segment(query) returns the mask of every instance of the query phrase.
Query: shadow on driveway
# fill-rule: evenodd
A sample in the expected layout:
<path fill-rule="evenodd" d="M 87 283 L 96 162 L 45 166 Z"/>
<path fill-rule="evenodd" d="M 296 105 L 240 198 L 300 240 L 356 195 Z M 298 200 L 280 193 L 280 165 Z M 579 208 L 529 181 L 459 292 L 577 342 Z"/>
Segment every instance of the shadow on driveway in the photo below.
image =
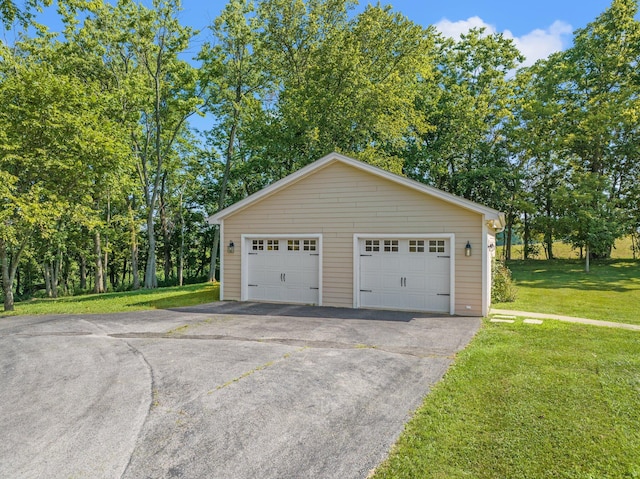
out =
<path fill-rule="evenodd" d="M 260 316 L 273 316 L 319 318 L 369 320 L 388 321 L 409 322 L 417 318 L 436 318 L 449 317 L 449 315 L 423 312 L 344 308 L 321 306 L 299 305 L 271 303 L 240 302 L 230 301 L 222 301 L 187 307 L 169 309 L 173 311 L 186 313 L 215 314 L 226 314 Z"/>

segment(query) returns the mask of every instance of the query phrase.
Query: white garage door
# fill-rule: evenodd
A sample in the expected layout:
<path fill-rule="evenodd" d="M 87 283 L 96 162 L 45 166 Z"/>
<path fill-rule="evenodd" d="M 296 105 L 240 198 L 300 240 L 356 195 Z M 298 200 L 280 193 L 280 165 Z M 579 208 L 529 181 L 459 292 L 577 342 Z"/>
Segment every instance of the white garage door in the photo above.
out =
<path fill-rule="evenodd" d="M 438 238 L 396 239 L 384 239 L 359 239 L 359 290 L 361 307 L 450 312 L 450 240 Z"/>
<path fill-rule="evenodd" d="M 245 247 L 247 252 L 247 300 L 299 303 L 310 304 L 319 304 L 319 241 L 315 238 L 287 238 L 283 239 L 263 238 L 246 239 Z"/>

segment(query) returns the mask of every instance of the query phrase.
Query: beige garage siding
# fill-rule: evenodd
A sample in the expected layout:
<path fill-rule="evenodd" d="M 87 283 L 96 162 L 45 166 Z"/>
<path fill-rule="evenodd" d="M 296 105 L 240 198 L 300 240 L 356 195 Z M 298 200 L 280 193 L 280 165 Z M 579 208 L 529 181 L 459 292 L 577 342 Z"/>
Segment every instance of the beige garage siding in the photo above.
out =
<path fill-rule="evenodd" d="M 482 215 L 410 189 L 385 178 L 374 175 L 340 162 L 334 162 L 242 210 L 237 211 L 224 219 L 225 244 L 232 240 L 236 246 L 235 253 L 229 254 L 224 247 L 224 299 L 239 300 L 241 296 L 241 250 L 244 246 L 240 240 L 242 234 L 323 234 L 323 270 L 322 305 L 352 307 L 354 303 L 353 292 L 353 234 L 412 234 L 453 233 L 455 237 L 455 308 L 457 314 L 482 314 Z M 476 252 L 470 257 L 464 257 L 464 248 L 469 240 Z"/>

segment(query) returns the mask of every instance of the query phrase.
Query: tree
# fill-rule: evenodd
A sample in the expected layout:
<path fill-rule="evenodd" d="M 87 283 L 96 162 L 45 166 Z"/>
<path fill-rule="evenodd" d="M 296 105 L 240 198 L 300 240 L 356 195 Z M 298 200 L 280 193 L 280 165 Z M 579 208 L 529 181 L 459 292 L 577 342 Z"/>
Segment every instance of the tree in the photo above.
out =
<path fill-rule="evenodd" d="M 581 178 L 571 178 L 553 194 L 557 197 L 556 201 L 562 214 L 559 224 L 559 229 L 565 240 L 574 246 L 585 249 L 585 271 L 590 272 L 590 258 L 592 254 L 600 257 L 609 255 L 611 245 L 621 234 L 623 230 L 620 213 L 604 191 L 603 184 L 607 179 L 592 172 L 581 172 L 573 171 L 571 175 Z"/>
<path fill-rule="evenodd" d="M 66 216 L 75 221 L 91 221 L 91 192 L 101 185 L 106 176 L 117 170 L 118 161 L 123 152 L 118 127 L 108 117 L 108 97 L 101 96 L 99 85 L 57 72 L 53 63 L 41 59 L 56 59 L 54 47 L 36 42 L 18 45 L 17 55 L 3 49 L 0 76 L 0 131 L 0 170 L 7 181 L 7 195 L 2 199 L 7 206 L 3 219 L 0 247 L 4 274 L 5 310 L 13 310 L 12 287 L 19 261 L 31 237 L 35 235 L 47 240 L 61 233 Z M 32 52 L 39 48 L 44 48 L 41 57 Z"/>
<path fill-rule="evenodd" d="M 525 257 L 528 257 L 531 246 L 529 241 L 532 236 L 541 235 L 547 259 L 554 259 L 553 247 L 560 214 L 555 203 L 556 196 L 554 192 L 563 184 L 566 167 L 565 161 L 559 154 L 561 106 L 553 100 L 554 90 L 549 85 L 549 80 L 557 73 L 553 65 L 541 61 L 532 67 L 523 69 L 516 76 L 516 94 L 519 98 L 509 130 L 511 150 L 521 170 L 521 201 L 519 212 L 523 217 Z"/>
<path fill-rule="evenodd" d="M 402 161 L 399 155 L 411 128 L 424 126 L 413 112 L 419 77 L 430 75 L 432 44 L 431 31 L 424 29 L 386 7 L 370 6 L 350 21 L 347 14 L 354 4 L 346 1 L 328 1 L 290 2 L 277 1 L 262 2 L 259 10 L 266 24 L 264 39 L 270 66 L 279 82 L 262 125 L 252 130 L 259 134 L 253 144 L 257 144 L 256 155 L 268 163 L 275 180 L 333 150 L 344 152 L 397 173 L 402 172 Z"/>
<path fill-rule="evenodd" d="M 185 123 L 188 117 L 197 111 L 200 100 L 196 94 L 196 74 L 194 69 L 186 62 L 179 59 L 178 55 L 185 50 L 192 35 L 191 29 L 180 26 L 176 18 L 179 8 L 179 0 L 154 0 L 152 11 L 138 5 L 136 15 L 131 19 L 134 23 L 132 45 L 139 67 L 144 73 L 147 84 L 146 99 L 142 112 L 142 118 L 139 129 L 133 133 L 135 151 L 139 160 L 138 172 L 147 209 L 146 228 L 148 239 L 148 252 L 145 273 L 145 288 L 157 288 L 155 222 L 162 179 L 165 169 L 165 161 L 172 152 L 176 139 L 186 127 Z"/>
<path fill-rule="evenodd" d="M 144 287 L 149 288 L 157 287 L 156 263 L 156 225 L 163 179 L 169 174 L 168 166 L 180 163 L 168 161 L 175 153 L 176 140 L 187 131 L 186 121 L 198 108 L 200 100 L 196 92 L 196 71 L 190 64 L 180 59 L 179 55 L 187 49 L 194 31 L 179 24 L 177 17 L 180 7 L 179 0 L 154 0 L 152 9 L 128 0 L 121 0 L 115 5 L 89 3 L 84 13 L 88 16 L 83 25 L 73 36 L 101 72 L 108 89 L 120 98 L 120 122 L 129 129 L 130 148 L 137 161 L 136 167 L 142 201 L 145 207 L 145 230 L 147 237 L 147 249 Z M 137 261 L 138 240 L 132 234 L 131 241 L 132 264 Z M 78 13 L 72 8 L 67 12 L 68 24 L 73 29 Z M 129 221 L 130 226 L 136 225 L 136 221 Z"/>
<path fill-rule="evenodd" d="M 10 27 L 15 22 L 19 23 L 23 26 L 29 25 L 33 19 L 33 11 L 41 9 L 41 5 L 47 6 L 51 5 L 51 0 L 44 0 L 41 2 L 38 0 L 26 0 L 23 4 L 23 8 L 20 8 L 16 1 L 12 0 L 0 0 L 0 20 L 6 27 Z"/>
<path fill-rule="evenodd" d="M 637 93 L 638 79 L 637 65 L 640 58 L 640 25 L 636 20 L 637 2 L 633 0 L 614 0 L 607 10 L 583 29 L 576 31 L 573 46 L 519 72 L 517 78 L 521 100 L 517 105 L 511 136 L 514 144 L 514 153 L 523 168 L 523 191 L 525 195 L 522 210 L 527 212 L 527 227 L 543 236 L 548 258 L 553 259 L 553 239 L 562 238 L 581 248 L 588 248 L 587 262 L 592 255 L 608 256 L 615 240 L 620 235 L 633 231 L 633 207 L 639 168 L 637 115 L 640 105 Z"/>
<path fill-rule="evenodd" d="M 510 161 L 512 156 L 505 131 L 516 108 L 515 82 L 508 76 L 523 58 L 512 42 L 499 34 L 489 35 L 482 29 L 474 29 L 457 40 L 438 38 L 439 53 L 435 58 L 435 78 L 423 81 L 417 107 L 421 110 L 427 124 L 433 126 L 424 133 L 415 136 L 407 153 L 406 173 L 411 177 L 457 195 L 502 209 L 511 201 L 511 192 L 518 184 L 516 171 Z"/>
<path fill-rule="evenodd" d="M 209 132 L 209 142 L 221 152 L 224 159 L 224 169 L 220 180 L 216 210 L 221 210 L 226 206 L 227 196 L 227 187 L 231 174 L 232 165 L 237 154 L 238 143 L 243 136 L 245 120 L 261 108 L 259 99 L 270 80 L 265 73 L 266 67 L 263 61 L 259 32 L 263 27 L 261 18 L 255 15 L 253 4 L 244 0 L 231 0 L 210 28 L 214 36 L 214 44 L 206 43 L 200 53 L 202 90 L 207 99 L 206 109 L 218 119 L 215 128 Z M 214 281 L 220 236 L 220 231 L 216 227 L 211 253 L 209 280 Z"/>

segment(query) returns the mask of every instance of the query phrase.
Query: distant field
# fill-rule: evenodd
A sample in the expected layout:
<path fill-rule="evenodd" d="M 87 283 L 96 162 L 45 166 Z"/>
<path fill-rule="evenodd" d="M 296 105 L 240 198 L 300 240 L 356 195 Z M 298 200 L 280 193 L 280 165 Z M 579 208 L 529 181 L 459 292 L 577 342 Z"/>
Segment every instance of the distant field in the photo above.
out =
<path fill-rule="evenodd" d="M 626 237 L 616 241 L 614 248 L 611 255 L 612 259 L 633 259 L 632 241 L 630 237 Z M 560 242 L 554 242 L 553 247 L 554 257 L 558 259 L 580 259 L 580 249 L 574 249 L 571 245 Z M 511 251 L 512 259 L 523 259 L 523 245 L 513 245 Z M 535 244 L 539 249 L 538 254 L 529 259 L 546 259 L 543 244 Z M 498 245 L 497 252 L 498 259 L 503 257 L 503 247 Z"/>
<path fill-rule="evenodd" d="M 15 303 L 15 312 L 7 313 L 0 311 L 0 317 L 19 315 L 109 313 L 188 306 L 216 301 L 219 299 L 219 283 L 203 283 L 193 285 L 126 292 L 84 295 L 54 299 L 36 299 Z"/>

